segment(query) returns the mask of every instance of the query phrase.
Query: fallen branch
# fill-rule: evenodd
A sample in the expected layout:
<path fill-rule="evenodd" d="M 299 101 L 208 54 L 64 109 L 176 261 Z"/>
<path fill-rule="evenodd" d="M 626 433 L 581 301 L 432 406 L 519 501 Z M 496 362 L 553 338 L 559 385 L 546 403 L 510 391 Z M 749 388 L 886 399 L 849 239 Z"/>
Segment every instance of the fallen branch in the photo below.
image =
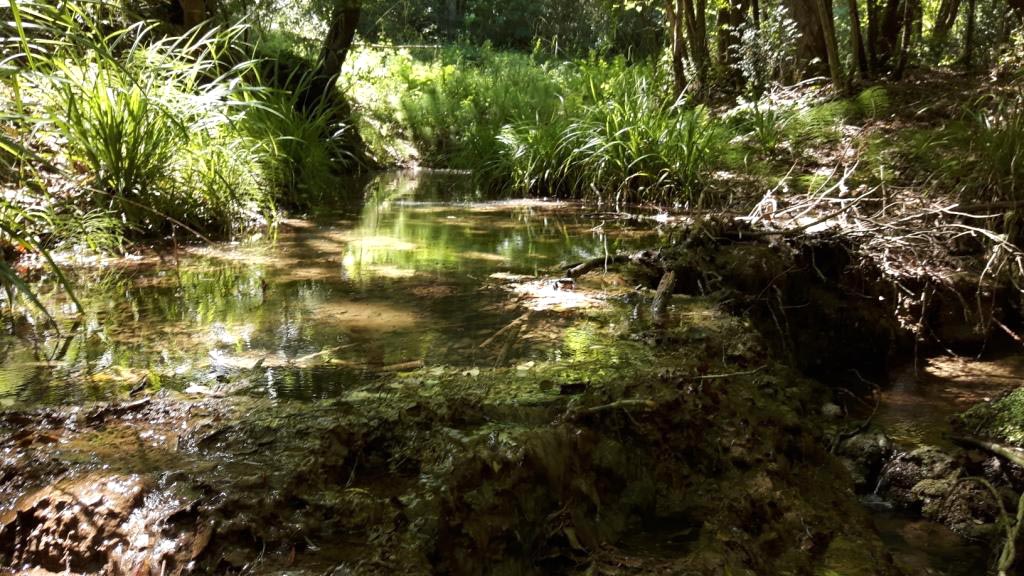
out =
<path fill-rule="evenodd" d="M 619 266 L 624 264 L 631 263 L 653 269 L 663 271 L 664 267 L 657 261 L 658 253 L 645 250 L 629 254 L 621 254 L 600 256 L 566 267 L 565 271 L 566 277 L 576 278 L 596 269 L 608 269 L 613 266 Z"/>
<path fill-rule="evenodd" d="M 847 431 L 838 431 L 830 448 L 830 453 L 834 454 L 841 443 L 862 433 L 867 431 L 870 427 L 873 420 L 877 413 L 881 403 L 882 395 L 880 389 L 876 386 L 872 393 L 875 398 L 875 404 L 871 412 L 867 418 L 858 425 Z"/>
<path fill-rule="evenodd" d="M 1006 533 L 1006 537 L 996 568 L 998 576 L 1008 576 L 1010 569 L 1014 566 L 1016 555 L 1016 544 L 1024 517 L 1024 493 L 1019 497 L 1015 522 L 1011 523 L 1009 515 L 997 490 L 987 479 L 979 477 L 968 477 L 960 480 L 960 482 L 976 482 L 980 484 L 990 492 L 1000 510 L 1000 519 Z"/>
<path fill-rule="evenodd" d="M 646 399 L 625 399 L 602 405 L 577 410 L 572 412 L 571 417 L 577 417 L 621 409 L 625 410 L 632 409 L 652 410 L 657 408 L 658 404 L 652 400 Z"/>
<path fill-rule="evenodd" d="M 379 372 L 389 373 L 390 372 L 402 372 L 420 369 L 424 367 L 424 362 L 421 360 L 415 360 L 413 361 L 405 362 L 382 367 L 376 370 Z"/>
<path fill-rule="evenodd" d="M 354 347 L 353 343 L 348 345 L 343 345 L 328 349 L 322 350 L 321 351 L 296 358 L 289 362 L 293 364 L 301 364 L 315 359 L 321 356 L 326 356 L 347 348 Z M 252 369 L 256 369 L 262 365 L 263 359 L 261 359 Z"/>
<path fill-rule="evenodd" d="M 479 349 L 487 348 L 503 335 L 514 329 L 518 328 L 525 323 L 531 318 L 533 311 L 528 311 L 511 322 L 499 330 L 485 341 L 479 345 Z"/>
<path fill-rule="evenodd" d="M 751 370 L 729 373 L 711 374 L 694 376 L 691 378 L 702 380 L 708 380 L 725 379 L 738 376 L 752 375 L 764 370 L 767 366 L 761 366 Z"/>
<path fill-rule="evenodd" d="M 526 321 L 516 324 L 515 328 L 512 329 L 509 336 L 504 344 L 495 360 L 494 367 L 496 368 L 504 364 L 517 340 Z"/>
<path fill-rule="evenodd" d="M 987 451 L 997 456 L 1001 457 L 1018 466 L 1024 469 L 1024 453 L 1014 448 L 970 437 L 958 436 L 953 436 L 952 441 L 959 445 L 977 448 Z"/>
<path fill-rule="evenodd" d="M 572 278 L 577 278 L 593 270 L 601 268 L 606 269 L 610 267 L 625 264 L 631 261 L 631 255 L 619 254 L 611 256 L 603 256 L 590 259 L 571 267 L 566 270 L 566 276 Z"/>

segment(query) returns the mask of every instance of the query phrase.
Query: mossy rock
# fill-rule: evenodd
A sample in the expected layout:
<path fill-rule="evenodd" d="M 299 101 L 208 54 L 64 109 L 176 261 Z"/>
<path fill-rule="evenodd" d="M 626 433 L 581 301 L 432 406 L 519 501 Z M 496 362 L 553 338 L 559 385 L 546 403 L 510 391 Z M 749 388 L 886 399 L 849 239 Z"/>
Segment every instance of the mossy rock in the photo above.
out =
<path fill-rule="evenodd" d="M 969 432 L 973 436 L 984 437 L 1000 443 L 1009 444 L 1017 446 L 1024 446 L 1024 387 L 1021 387 L 993 401 L 976 405 L 960 416 L 955 423 L 956 427 Z"/>
<path fill-rule="evenodd" d="M 863 543 L 846 536 L 841 536 L 832 541 L 827 551 L 821 568 L 816 572 L 816 576 L 877 576 L 888 573 L 880 570 L 879 566 L 888 566 L 888 562 L 880 562 L 873 549 Z"/>

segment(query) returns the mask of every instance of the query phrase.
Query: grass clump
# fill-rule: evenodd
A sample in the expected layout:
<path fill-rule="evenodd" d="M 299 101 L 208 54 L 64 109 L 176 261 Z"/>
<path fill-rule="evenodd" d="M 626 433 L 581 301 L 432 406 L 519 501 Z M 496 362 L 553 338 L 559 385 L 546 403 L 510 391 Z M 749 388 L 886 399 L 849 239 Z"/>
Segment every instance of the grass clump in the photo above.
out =
<path fill-rule="evenodd" d="M 25 111 L 16 128 L 34 136 L 29 146 L 76 185 L 53 200 L 67 213 L 105 213 L 108 220 L 122 223 L 117 233 L 130 238 L 162 236 L 176 227 L 215 237 L 238 237 L 272 222 L 278 203 L 301 205 L 312 192 L 331 188 L 336 174 L 353 168 L 355 163 L 340 98 L 324 97 L 313 104 L 299 100 L 309 94 L 311 65 L 284 89 L 263 87 L 260 61 L 244 38 L 250 30 L 243 26 L 195 29 L 179 36 L 160 36 L 158 27 L 144 22 L 110 31 L 110 23 L 92 18 L 114 8 L 105 5 L 17 2 L 18 15 L 12 34 L 21 50 L 7 84 L 18 88 L 19 104 Z"/>
<path fill-rule="evenodd" d="M 672 99 L 668 81 L 655 66 L 647 64 L 627 65 L 624 59 L 546 62 L 534 55 L 495 52 L 486 47 L 474 50 L 448 49 L 418 58 L 409 51 L 357 53 L 348 81 L 364 132 L 372 143 L 403 139 L 408 146 L 374 147 L 396 160 L 436 167 L 472 170 L 487 187 L 625 202 L 676 202 L 680 204 L 702 204 L 705 179 L 722 148 L 721 127 L 705 109 Z"/>
<path fill-rule="evenodd" d="M 582 117 L 571 122 L 563 132 L 555 153 L 564 186 L 573 194 L 607 199 L 610 192 L 616 202 L 658 202 L 703 206 L 708 199 L 703 194 L 706 174 L 721 151 L 722 142 L 719 125 L 702 106 L 689 107 L 682 101 L 667 101 L 662 86 L 640 74 L 627 74 L 615 82 L 604 99 L 584 108 Z"/>

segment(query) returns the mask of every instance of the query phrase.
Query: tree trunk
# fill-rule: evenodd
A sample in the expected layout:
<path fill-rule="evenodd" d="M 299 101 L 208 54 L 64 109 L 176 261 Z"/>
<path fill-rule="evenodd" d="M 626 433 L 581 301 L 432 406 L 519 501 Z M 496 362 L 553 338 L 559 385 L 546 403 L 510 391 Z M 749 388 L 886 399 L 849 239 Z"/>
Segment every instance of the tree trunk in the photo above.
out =
<path fill-rule="evenodd" d="M 877 70 L 879 62 L 877 49 L 878 43 L 878 39 L 879 17 L 877 0 L 867 0 L 868 18 L 868 68 L 873 72 Z"/>
<path fill-rule="evenodd" d="M 718 15 L 718 22 L 717 43 L 718 61 L 726 77 L 731 81 L 734 86 L 738 86 L 742 80 L 737 67 L 738 55 L 736 48 L 739 44 L 740 36 L 740 29 L 746 20 L 747 0 L 729 0 L 728 7 L 720 9 Z"/>
<path fill-rule="evenodd" d="M 850 16 L 851 49 L 854 60 L 854 70 L 860 79 L 865 78 L 868 72 L 866 53 L 864 49 L 858 4 L 858 0 L 848 0 Z"/>
<path fill-rule="evenodd" d="M 752 20 L 755 28 L 760 29 L 761 25 L 760 0 L 752 0 L 751 3 Z"/>
<path fill-rule="evenodd" d="M 966 28 L 964 45 L 963 62 L 964 66 L 970 68 L 973 64 L 973 58 L 975 38 L 976 14 L 976 0 L 968 0 L 968 7 Z"/>
<path fill-rule="evenodd" d="M 909 59 L 914 27 L 914 23 L 916 11 L 913 4 L 914 0 L 904 0 L 903 5 L 903 29 L 899 49 L 897 65 L 894 74 L 894 78 L 898 80 L 902 79 Z"/>
<path fill-rule="evenodd" d="M 838 47 L 835 34 L 834 22 L 829 0 L 817 0 L 817 9 L 820 22 L 825 37 L 828 63 L 834 89 L 838 92 L 847 92 L 846 82 L 839 57 Z"/>
<path fill-rule="evenodd" d="M 902 34 L 905 24 L 904 20 L 908 12 L 907 7 L 909 0 L 889 0 L 884 9 L 880 23 L 879 33 L 876 39 L 877 45 L 876 47 L 879 67 L 884 68 L 890 67 L 893 60 L 899 58 Z"/>
<path fill-rule="evenodd" d="M 825 71 L 822 65 L 810 65 L 816 60 L 827 65 L 828 59 L 825 35 L 822 29 L 821 20 L 818 15 L 817 0 L 783 0 L 789 16 L 795 23 L 800 36 L 797 41 L 797 55 L 798 65 L 804 74 L 817 75 Z"/>
<path fill-rule="evenodd" d="M 685 66 L 686 52 L 683 35 L 683 26 L 681 10 L 681 0 L 666 0 L 666 13 L 670 26 L 670 34 L 672 46 L 672 65 L 675 94 L 677 98 L 682 95 L 686 88 L 686 77 Z"/>
<path fill-rule="evenodd" d="M 340 75 L 342 67 L 352 46 L 357 28 L 361 11 L 361 0 L 343 0 L 336 5 L 333 11 L 330 26 L 320 54 L 317 66 L 317 76 L 331 87 Z"/>
<path fill-rule="evenodd" d="M 205 0 L 178 0 L 182 10 L 183 20 L 183 24 L 186 28 L 191 29 L 205 21 L 207 17 L 207 8 Z"/>
<path fill-rule="evenodd" d="M 676 9 L 682 8 L 685 19 L 690 58 L 693 64 L 695 75 L 694 84 L 694 90 L 701 98 L 707 87 L 707 74 L 709 59 L 707 44 L 706 19 L 706 0 L 681 0 Z"/>
<path fill-rule="evenodd" d="M 945 42 L 958 16 L 961 0 L 942 0 L 938 12 L 933 30 L 931 41 L 933 48 L 937 49 L 941 49 Z"/>

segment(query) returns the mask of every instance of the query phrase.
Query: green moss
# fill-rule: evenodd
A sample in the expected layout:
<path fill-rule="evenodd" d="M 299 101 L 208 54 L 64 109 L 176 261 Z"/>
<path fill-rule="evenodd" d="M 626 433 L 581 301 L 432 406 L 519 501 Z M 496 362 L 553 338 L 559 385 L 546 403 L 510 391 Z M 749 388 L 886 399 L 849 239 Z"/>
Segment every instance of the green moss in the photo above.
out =
<path fill-rule="evenodd" d="M 1020 388 L 1001 398 L 991 402 L 980 404 L 970 409 L 959 418 L 963 429 L 971 432 L 972 434 L 1015 445 L 1024 445 L 1024 388 Z"/>

